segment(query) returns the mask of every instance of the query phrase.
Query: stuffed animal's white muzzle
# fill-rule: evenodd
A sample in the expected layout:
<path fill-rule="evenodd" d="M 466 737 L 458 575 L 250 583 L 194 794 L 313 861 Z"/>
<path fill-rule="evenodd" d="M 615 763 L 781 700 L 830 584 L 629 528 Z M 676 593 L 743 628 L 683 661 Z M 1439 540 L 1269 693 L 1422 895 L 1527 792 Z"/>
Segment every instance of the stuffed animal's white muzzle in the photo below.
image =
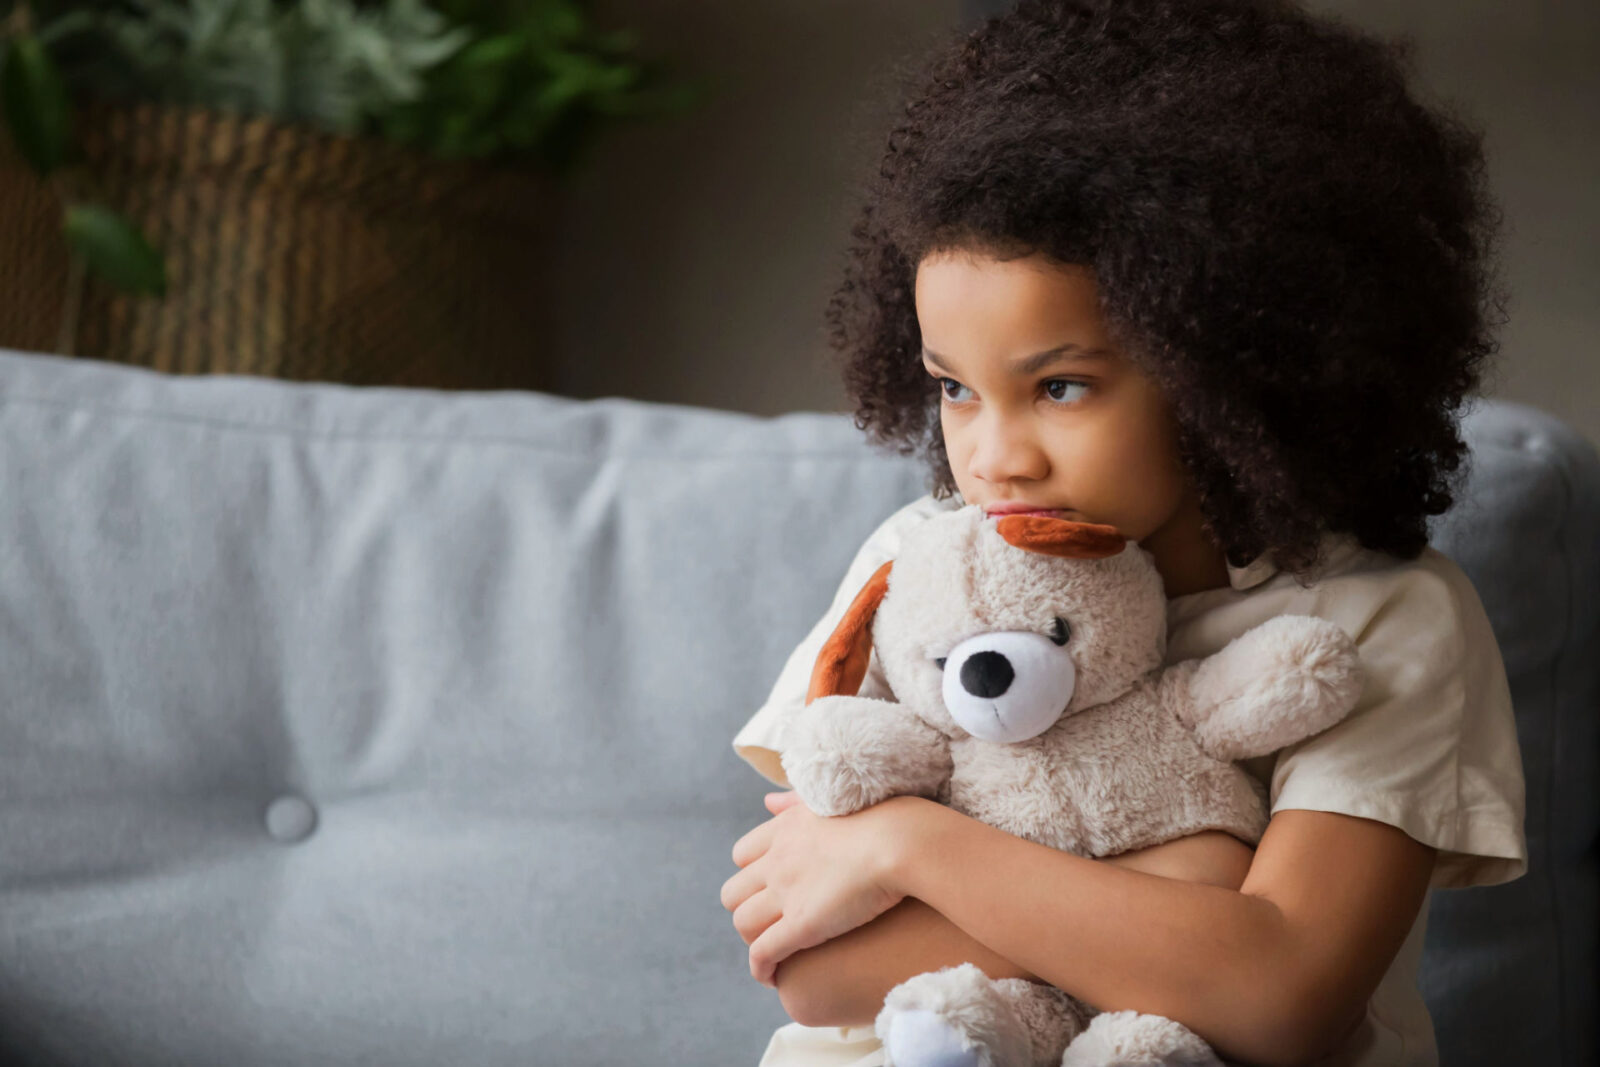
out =
<path fill-rule="evenodd" d="M 948 711 L 957 724 L 979 739 L 1007 743 L 1021 742 L 1041 734 L 1058 720 L 1073 696 L 1076 672 L 1069 650 L 1041 634 L 1024 631 L 1001 631 L 976 635 L 955 646 L 944 660 L 942 694 Z"/>

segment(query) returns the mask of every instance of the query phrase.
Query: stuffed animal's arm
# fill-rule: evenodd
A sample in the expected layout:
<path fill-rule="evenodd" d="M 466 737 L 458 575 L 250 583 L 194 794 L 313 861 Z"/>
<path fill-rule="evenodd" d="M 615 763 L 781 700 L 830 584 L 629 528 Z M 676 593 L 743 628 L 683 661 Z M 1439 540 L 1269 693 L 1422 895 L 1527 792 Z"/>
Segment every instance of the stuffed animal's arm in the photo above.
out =
<path fill-rule="evenodd" d="M 849 695 L 820 696 L 790 716 L 782 736 L 781 763 L 790 783 L 810 809 L 820 815 L 846 815 L 896 795 L 918 795 L 934 798 L 953 770 L 949 739 L 926 724 L 902 703 Z"/>
<path fill-rule="evenodd" d="M 1364 685 L 1355 644 L 1342 628 L 1330 621 L 1310 616 L 1276 616 L 1244 633 L 1212 656 L 1178 663 L 1164 671 L 1159 681 L 1162 703 L 1192 730 L 1199 744 L 1210 756 L 1229 761 L 1267 754 L 1314 735 L 1338 723 L 1352 711 Z"/>

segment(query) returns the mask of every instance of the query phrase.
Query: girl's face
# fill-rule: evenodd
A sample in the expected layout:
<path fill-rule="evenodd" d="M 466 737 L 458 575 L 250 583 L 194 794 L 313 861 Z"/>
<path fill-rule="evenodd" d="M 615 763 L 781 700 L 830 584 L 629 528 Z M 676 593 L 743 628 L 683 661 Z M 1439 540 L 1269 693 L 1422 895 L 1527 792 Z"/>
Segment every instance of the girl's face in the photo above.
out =
<path fill-rule="evenodd" d="M 1192 571 L 1201 555 L 1221 555 L 1201 532 L 1202 519 L 1176 450 L 1176 423 L 1157 385 L 1114 349 L 1100 314 L 1093 272 L 1038 255 L 1003 261 L 976 252 L 937 252 L 919 263 L 914 298 L 923 341 L 922 363 L 941 389 L 941 428 L 954 479 L 966 503 L 982 505 L 990 514 L 1019 505 L 1058 512 L 1074 520 L 1110 524 L 1157 556 L 1186 560 L 1181 569 Z M 1214 582 L 1220 562 L 1210 559 L 1208 580 Z"/>

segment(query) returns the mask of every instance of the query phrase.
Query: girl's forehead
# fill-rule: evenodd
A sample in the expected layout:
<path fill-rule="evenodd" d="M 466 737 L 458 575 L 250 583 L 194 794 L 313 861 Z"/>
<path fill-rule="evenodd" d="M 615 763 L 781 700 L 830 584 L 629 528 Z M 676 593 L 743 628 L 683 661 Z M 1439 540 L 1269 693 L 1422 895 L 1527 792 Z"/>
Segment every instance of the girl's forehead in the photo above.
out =
<path fill-rule="evenodd" d="M 1019 363 L 1023 374 L 1039 370 L 1046 362 L 1113 360 L 1117 352 L 1102 314 L 1093 275 L 1083 269 L 1057 264 L 1038 255 L 1009 261 L 963 255 L 925 261 L 917 277 L 916 308 L 926 360 L 953 373 L 955 362 L 996 359 Z"/>

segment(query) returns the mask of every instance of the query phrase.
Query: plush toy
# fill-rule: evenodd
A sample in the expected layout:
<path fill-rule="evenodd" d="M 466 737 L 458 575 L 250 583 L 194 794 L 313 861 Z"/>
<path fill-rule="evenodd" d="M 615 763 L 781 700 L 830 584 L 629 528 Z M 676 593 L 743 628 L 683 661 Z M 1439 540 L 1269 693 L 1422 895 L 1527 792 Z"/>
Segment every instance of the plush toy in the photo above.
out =
<path fill-rule="evenodd" d="M 899 794 L 926 796 L 1028 840 L 1089 857 L 1105 857 L 1215 828 L 1256 844 L 1267 822 L 1265 790 L 1233 761 L 1272 752 L 1330 727 L 1351 712 L 1362 688 L 1354 643 L 1336 624 L 1311 617 L 1279 616 L 1243 634 L 1213 656 L 1164 668 L 1167 599 L 1152 556 L 1110 527 L 1036 515 L 989 517 L 971 505 L 933 517 L 908 532 L 898 557 L 878 570 L 858 594 L 817 658 L 805 704 L 785 727 L 780 760 L 795 791 L 815 813 L 842 816 Z M 891 1067 L 1003 1067 L 1130 1064 L 1218 1064 L 1207 1044 L 1176 1021 L 1132 1012 L 1101 1013 L 1050 985 L 1019 979 L 991 980 L 972 963 L 915 976 L 891 990 L 874 1025 Z M 874 648 L 894 700 L 858 696 Z"/>

